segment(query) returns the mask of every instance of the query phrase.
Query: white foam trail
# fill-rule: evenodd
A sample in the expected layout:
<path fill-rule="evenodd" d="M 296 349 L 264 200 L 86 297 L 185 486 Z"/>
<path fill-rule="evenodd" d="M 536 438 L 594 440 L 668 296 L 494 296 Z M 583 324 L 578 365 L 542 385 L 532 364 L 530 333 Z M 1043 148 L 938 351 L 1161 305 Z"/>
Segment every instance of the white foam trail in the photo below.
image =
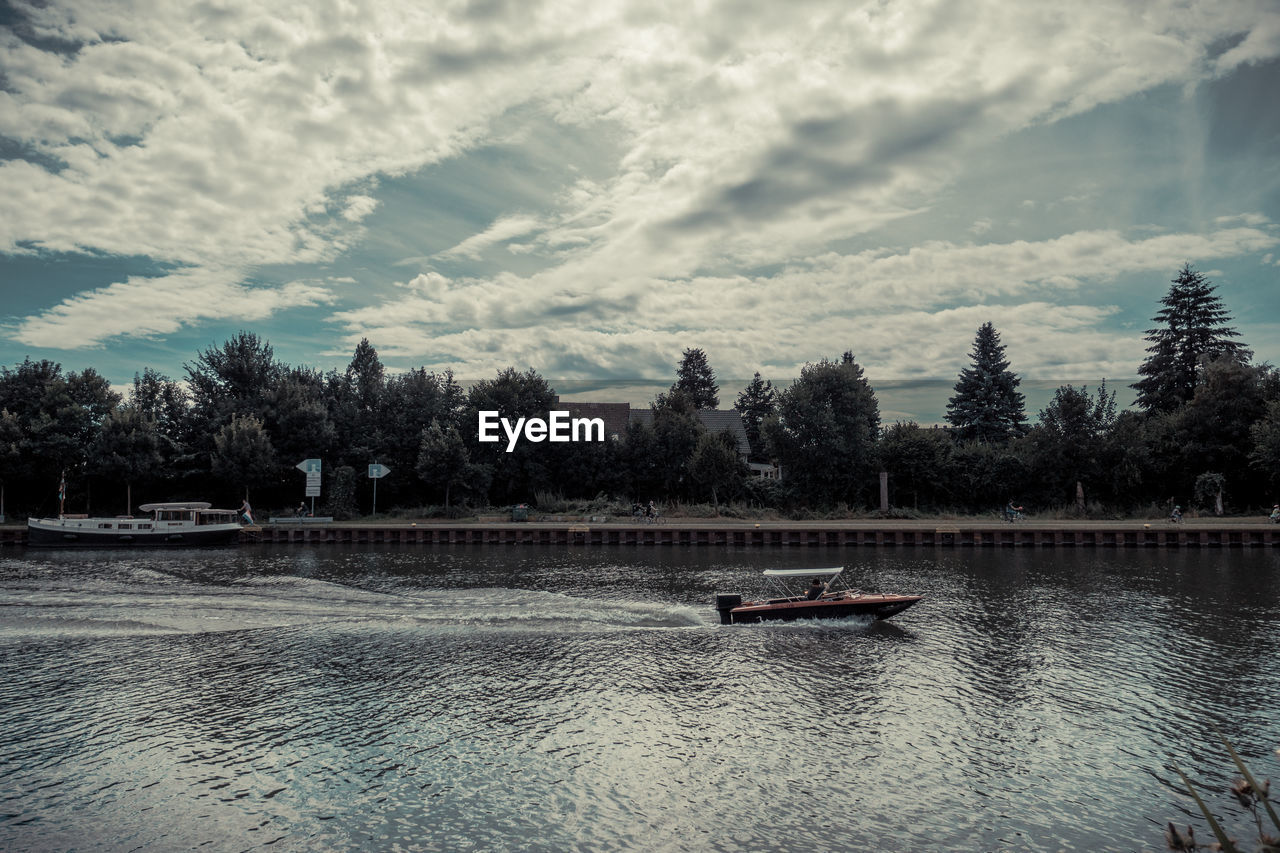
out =
<path fill-rule="evenodd" d="M 666 603 L 592 599 L 556 593 L 498 588 L 377 592 L 320 580 L 290 576 L 254 576 L 217 587 L 154 572 L 131 572 L 132 583 L 100 581 L 91 588 L 9 590 L 0 619 L 0 635 L 112 635 L 219 632 L 342 623 L 353 625 L 436 629 L 569 631 L 688 627 L 708 624 L 706 615 L 691 607 Z"/>

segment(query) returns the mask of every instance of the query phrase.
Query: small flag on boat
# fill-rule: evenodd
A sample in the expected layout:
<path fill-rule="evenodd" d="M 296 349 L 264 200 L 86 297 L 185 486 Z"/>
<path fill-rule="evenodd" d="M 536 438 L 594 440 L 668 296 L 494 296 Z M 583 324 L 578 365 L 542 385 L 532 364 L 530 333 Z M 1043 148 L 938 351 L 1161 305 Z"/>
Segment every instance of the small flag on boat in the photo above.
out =
<path fill-rule="evenodd" d="M 58 496 L 60 501 L 65 500 L 66 492 L 66 488 L 65 471 L 64 471 L 61 478 L 59 488 L 59 492 Z"/>

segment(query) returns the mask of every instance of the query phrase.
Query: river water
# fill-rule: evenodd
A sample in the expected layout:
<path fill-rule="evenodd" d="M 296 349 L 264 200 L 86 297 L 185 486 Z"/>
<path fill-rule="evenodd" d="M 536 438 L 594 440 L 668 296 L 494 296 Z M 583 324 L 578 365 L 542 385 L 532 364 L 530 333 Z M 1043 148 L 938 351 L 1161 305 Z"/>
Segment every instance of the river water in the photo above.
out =
<path fill-rule="evenodd" d="M 824 850 L 1159 850 L 1166 819 L 1187 822 L 1195 806 L 1163 785 L 1171 760 L 1219 791 L 1232 777 L 1214 730 L 1227 732 L 1261 775 L 1275 775 L 1280 728 L 1280 554 L 1268 551 L 811 549 L 256 546 L 227 550 L 116 552 L 0 552 L 0 849 L 7 850 Z M 922 593 L 925 601 L 891 621 L 721 627 L 711 604 L 715 592 L 760 592 L 762 568 L 842 565 L 851 584 L 872 591 Z M 1217 793 L 1209 796 L 1226 821 L 1249 839 L 1240 811 Z"/>

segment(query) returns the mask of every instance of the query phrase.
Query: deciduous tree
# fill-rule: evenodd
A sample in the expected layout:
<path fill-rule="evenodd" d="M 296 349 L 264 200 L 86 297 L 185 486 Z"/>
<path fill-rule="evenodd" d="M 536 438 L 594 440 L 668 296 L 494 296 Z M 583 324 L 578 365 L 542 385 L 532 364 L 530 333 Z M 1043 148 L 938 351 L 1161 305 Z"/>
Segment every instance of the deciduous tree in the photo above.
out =
<path fill-rule="evenodd" d="M 727 430 L 714 433 L 704 432 L 699 438 L 688 464 L 689 476 L 703 489 L 710 492 L 715 512 L 719 514 L 719 496 L 741 484 L 745 471 L 738 454 L 737 440 Z"/>
<path fill-rule="evenodd" d="M 691 484 L 687 479 L 689 462 L 700 437 L 705 430 L 699 418 L 692 398 L 682 389 L 674 387 L 670 393 L 659 397 L 653 405 L 653 441 L 652 448 L 655 473 L 663 498 L 667 500 L 688 495 Z"/>
<path fill-rule="evenodd" d="M 804 366 L 798 379 L 778 395 L 778 416 L 766 422 L 765 431 L 783 467 L 785 486 L 801 502 L 829 505 L 839 502 L 860 502 L 870 488 L 876 472 L 876 440 L 879 430 L 878 402 L 860 367 L 851 357 L 838 363 L 825 360 Z"/>
<path fill-rule="evenodd" d="M 1060 386 L 1047 406 L 1039 414 L 1039 421 L 1026 438 L 1031 479 L 1036 485 L 1039 499 L 1056 504 L 1066 504 L 1076 499 L 1078 489 L 1093 498 L 1106 477 L 1105 462 L 1106 437 L 1116 422 L 1115 392 L 1107 392 L 1104 381 L 1093 397 L 1086 387 Z"/>
<path fill-rule="evenodd" d="M 276 476 L 276 453 L 259 419 L 251 415 L 236 416 L 215 435 L 211 463 L 211 469 L 214 475 L 234 487 L 243 487 L 247 493 L 252 488 L 270 483 Z"/>
<path fill-rule="evenodd" d="M 939 507 L 947 501 L 953 446 L 953 441 L 942 428 L 923 428 L 914 422 L 897 422 L 886 429 L 880 441 L 879 453 L 884 469 L 890 474 L 894 505 L 918 508 L 925 506 Z"/>
<path fill-rule="evenodd" d="M 126 485 L 126 512 L 133 513 L 132 484 L 155 477 L 160 471 L 163 461 L 161 449 L 163 442 L 152 419 L 132 405 L 125 405 L 115 409 L 103 423 L 94 446 L 93 461 L 94 473 L 122 482 Z"/>
<path fill-rule="evenodd" d="M 460 431 L 474 463 L 486 465 L 491 472 L 491 495 L 500 501 L 531 500 L 536 491 L 547 486 L 547 470 L 540 445 L 525 441 L 518 442 L 512 452 L 507 453 L 505 436 L 498 442 L 481 444 L 478 440 L 478 411 L 494 411 L 514 425 L 520 418 L 546 417 L 555 399 L 555 393 L 543 377 L 531 368 L 523 373 L 510 366 L 498 373 L 494 379 L 477 381 L 469 390 L 466 411 Z"/>
<path fill-rule="evenodd" d="M 1271 401 L 1268 405 L 1265 414 L 1251 428 L 1251 437 L 1253 448 L 1249 456 L 1250 464 L 1265 478 L 1267 486 L 1272 490 L 1273 494 L 1280 492 L 1280 401 Z M 1279 495 L 1273 501 L 1280 499 Z"/>
<path fill-rule="evenodd" d="M 442 427 L 439 421 L 434 420 L 421 431 L 416 464 L 416 471 L 419 477 L 433 489 L 442 489 L 446 508 L 450 506 L 451 491 L 454 486 L 466 486 L 467 474 L 471 466 L 470 457 L 463 439 L 455 426 Z"/>

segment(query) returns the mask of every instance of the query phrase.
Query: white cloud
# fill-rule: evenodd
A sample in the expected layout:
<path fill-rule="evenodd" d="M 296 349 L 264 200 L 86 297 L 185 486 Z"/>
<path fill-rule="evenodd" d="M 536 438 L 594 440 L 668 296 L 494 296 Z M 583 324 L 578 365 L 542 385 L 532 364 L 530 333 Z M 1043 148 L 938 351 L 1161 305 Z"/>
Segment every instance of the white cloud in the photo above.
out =
<path fill-rule="evenodd" d="M 342 217 L 351 222 L 359 222 L 375 210 L 378 205 L 378 200 L 366 195 L 356 195 L 347 198 Z"/>
<path fill-rule="evenodd" d="M 487 250 L 493 246 L 527 235 L 540 228 L 540 221 L 535 217 L 517 215 L 500 218 L 483 232 L 473 236 L 440 254 L 441 258 L 460 258 L 477 259 Z"/>
<path fill-rule="evenodd" d="M 403 285 L 409 295 L 334 316 L 346 330 L 343 349 L 365 336 L 378 341 L 381 353 L 401 360 L 441 358 L 432 367 L 466 364 L 482 374 L 509 365 L 537 365 L 549 375 L 576 378 L 664 375 L 690 339 L 724 363 L 791 376 L 800 363 L 853 348 L 867 369 L 886 377 L 952 375 L 961 365 L 977 326 L 990 319 L 1019 350 L 1019 370 L 1028 376 L 1130 375 L 1142 360 L 1143 340 L 1110 327 L 1117 310 L 1107 287 L 1119 277 L 1139 273 L 1167 274 L 1171 257 L 1208 260 L 1264 250 L 1280 244 L 1274 229 L 1230 228 L 1204 235 L 1172 234 L 1130 239 L 1115 231 L 1072 233 L 1052 240 L 981 245 L 930 242 L 902 251 L 875 250 L 852 254 L 827 253 L 795 263 L 770 276 L 701 276 L 668 279 L 620 270 L 604 282 L 575 261 L 526 278 L 512 275 L 452 281 L 432 272 Z"/>
<path fill-rule="evenodd" d="M 456 363 L 561 365 L 580 373 L 664 370 L 690 336 L 742 363 L 794 367 L 797 361 L 858 344 L 890 373 L 926 370 L 932 356 L 913 362 L 901 345 L 942 317 L 970 338 L 968 311 L 999 310 L 1023 328 L 1037 364 L 1050 364 L 1062 325 L 1107 315 L 1072 303 L 1072 291 L 1132 271 L 1168 268 L 1171 257 L 1226 258 L 1275 246 L 1269 222 L 1244 216 L 1207 234 L 1180 232 L 1135 241 L 1116 231 L 1075 230 L 1053 239 L 982 246 L 923 239 L 913 248 L 848 249 L 848 242 L 932 208 L 975 152 L 1007 135 L 1051 123 L 1165 84 L 1188 85 L 1279 53 L 1273 5 L 1258 2 L 1091 2 L 1070 10 L 1030 3 L 672 4 L 575 2 L 451 5 L 359 0 L 334 5 L 66 2 L 25 9 L 38 35 L 82 43 L 66 55 L 40 50 L 11 33 L 0 37 L 7 86 L 0 96 L 0 134 L 27 145 L 33 156 L 0 164 L 0 252 L 95 251 L 182 263 L 190 271 L 158 279 L 134 278 L 67 299 L 17 323 L 16 340 L 104 342 L 114 336 L 159 335 L 230 312 L 246 319 L 335 299 L 316 285 L 245 286 L 241 277 L 267 265 L 329 264 L 353 249 L 389 180 L 488 146 L 519 145 L 527 121 L 552 119 L 619 155 L 530 207 L 527 195 L 485 199 L 498 212 L 483 231 L 424 257 L 456 264 L 463 273 L 415 279 L 396 300 L 362 306 L 351 293 L 335 319 L 353 336 L 377 330 L 380 348 L 405 355 L 449 353 Z M 465 266 L 504 244 L 511 253 L 541 255 L 549 267 L 536 275 L 468 276 Z M 1098 340 L 1091 363 L 1108 364 L 1120 347 Z M 1235 36 L 1240 43 L 1211 61 L 1210 47 Z M 1016 299 L 1042 306 L 1034 312 L 1007 306 Z M 991 226 L 984 216 L 972 222 L 977 236 Z"/>
<path fill-rule="evenodd" d="M 97 346 L 118 335 L 150 337 L 171 334 L 183 326 L 205 320 L 259 321 L 282 309 L 333 303 L 333 293 L 324 287 L 297 281 L 276 288 L 250 287 L 240 283 L 241 271 L 195 268 L 156 278 L 131 277 L 126 281 L 70 297 L 40 315 L 19 322 L 11 337 L 30 346 L 64 349 Z"/>

